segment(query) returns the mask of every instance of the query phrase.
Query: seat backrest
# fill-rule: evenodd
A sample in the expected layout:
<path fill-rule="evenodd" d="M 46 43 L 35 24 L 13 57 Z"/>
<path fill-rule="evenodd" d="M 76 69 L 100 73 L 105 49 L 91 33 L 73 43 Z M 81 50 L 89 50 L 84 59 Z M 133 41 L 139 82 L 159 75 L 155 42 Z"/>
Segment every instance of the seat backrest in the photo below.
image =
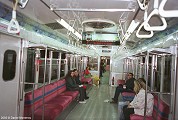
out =
<path fill-rule="evenodd" d="M 152 115 L 155 120 L 168 120 L 169 113 L 170 109 L 169 110 L 169 105 L 167 105 L 164 101 L 160 99 L 159 103 L 158 100 L 158 96 L 154 95 L 154 99 L 153 114 Z"/>
<path fill-rule="evenodd" d="M 118 81 L 117 79 L 117 84 L 120 85 L 121 83 L 121 85 L 125 84 L 125 80 L 123 80 L 119 79 Z"/>
<path fill-rule="evenodd" d="M 40 88 L 39 88 L 33 91 L 29 92 L 25 94 L 25 101 L 24 105 L 25 103 L 24 108 L 24 116 L 31 116 L 32 110 L 34 110 L 34 111 L 43 104 L 42 98 L 43 96 L 42 97 L 43 93 L 43 89 L 45 88 L 42 87 Z"/>
<path fill-rule="evenodd" d="M 135 95 L 135 93 L 133 92 L 122 92 L 122 100 L 125 101 L 132 101 L 134 99 Z"/>
<path fill-rule="evenodd" d="M 65 79 L 61 79 L 63 80 L 59 80 L 53 83 L 46 85 L 43 87 L 39 88 L 35 90 L 25 94 L 24 116 L 30 116 L 32 114 L 32 110 L 34 110 L 34 111 L 43 105 L 43 96 L 44 98 L 44 102 L 48 102 L 49 101 L 55 97 L 59 94 L 65 91 L 66 91 L 66 83 Z M 44 90 L 44 95 L 43 93 Z"/>
<path fill-rule="evenodd" d="M 56 82 L 49 84 L 45 86 L 45 96 L 44 94 L 45 98 L 45 102 L 47 102 L 51 100 L 52 99 L 57 96 L 57 82 Z"/>
<path fill-rule="evenodd" d="M 65 91 L 66 91 L 66 80 L 64 79 L 57 81 L 57 93 L 59 94 Z"/>

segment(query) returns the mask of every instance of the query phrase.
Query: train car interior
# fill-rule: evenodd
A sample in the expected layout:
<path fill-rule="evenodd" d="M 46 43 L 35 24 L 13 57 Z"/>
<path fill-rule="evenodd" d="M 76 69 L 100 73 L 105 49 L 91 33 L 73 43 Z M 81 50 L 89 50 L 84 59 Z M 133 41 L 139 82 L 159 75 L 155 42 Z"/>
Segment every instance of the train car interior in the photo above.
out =
<path fill-rule="evenodd" d="M 25 119 L 34 120 L 178 120 L 178 21 L 178 4 L 177 0 L 0 0 L 0 66 L 1 64 L 0 73 L 0 119 L 5 120 L 27 120 Z M 127 83 L 132 79 L 129 75 L 134 77 L 132 83 Z M 140 104 L 141 108 L 135 105 L 141 100 Z M 133 113 L 126 112 L 131 109 Z M 142 82 L 138 81 L 143 78 Z M 128 86 L 132 86 L 130 90 Z M 139 90 L 136 89 L 140 86 Z"/>

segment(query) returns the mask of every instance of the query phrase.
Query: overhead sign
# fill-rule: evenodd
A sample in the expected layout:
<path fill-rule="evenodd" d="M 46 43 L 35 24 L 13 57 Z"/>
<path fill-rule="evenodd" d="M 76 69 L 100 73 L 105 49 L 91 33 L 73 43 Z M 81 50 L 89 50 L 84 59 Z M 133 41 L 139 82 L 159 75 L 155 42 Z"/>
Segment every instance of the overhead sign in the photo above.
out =
<path fill-rule="evenodd" d="M 88 40 L 82 40 L 82 44 L 86 44 L 99 45 L 120 45 L 120 42 L 118 41 L 113 41 L 115 42 L 110 41 L 106 41 L 98 40 L 100 41 Z"/>
<path fill-rule="evenodd" d="M 112 51 L 110 50 L 102 50 L 102 52 L 109 53 Z"/>

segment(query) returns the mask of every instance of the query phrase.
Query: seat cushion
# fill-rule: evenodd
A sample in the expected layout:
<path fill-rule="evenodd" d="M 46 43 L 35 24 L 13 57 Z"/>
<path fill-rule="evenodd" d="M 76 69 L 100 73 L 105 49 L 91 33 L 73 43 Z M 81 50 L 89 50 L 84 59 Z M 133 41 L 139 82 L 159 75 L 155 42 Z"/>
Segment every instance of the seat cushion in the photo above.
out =
<path fill-rule="evenodd" d="M 136 115 L 137 114 L 133 114 L 131 115 L 130 116 L 130 120 L 144 120 L 144 116 Z M 145 120 L 153 120 L 152 116 L 147 116 Z"/>
<path fill-rule="evenodd" d="M 44 120 L 53 120 L 62 112 L 63 108 L 62 106 L 55 104 L 45 104 L 44 109 Z M 42 116 L 43 112 L 41 111 L 43 111 L 43 107 L 41 107 L 35 111 L 34 116 L 34 120 L 42 120 Z"/>
<path fill-rule="evenodd" d="M 168 105 L 162 100 L 161 99 L 158 103 L 158 96 L 154 95 L 154 99 L 153 114 L 153 118 L 159 120 L 168 120 L 169 114 L 170 108 L 169 110 L 169 105 Z"/>
<path fill-rule="evenodd" d="M 131 92 L 122 92 L 122 100 L 125 101 L 132 101 L 134 99 L 135 95 L 135 93 Z"/>
<path fill-rule="evenodd" d="M 72 101 L 72 96 L 61 96 L 59 95 L 57 96 L 53 99 L 47 102 L 47 104 L 57 104 L 63 107 L 63 111 Z"/>
<path fill-rule="evenodd" d="M 66 91 L 62 93 L 61 92 L 60 96 L 72 96 L 72 100 L 73 100 L 78 96 L 79 92 L 77 91 Z"/>

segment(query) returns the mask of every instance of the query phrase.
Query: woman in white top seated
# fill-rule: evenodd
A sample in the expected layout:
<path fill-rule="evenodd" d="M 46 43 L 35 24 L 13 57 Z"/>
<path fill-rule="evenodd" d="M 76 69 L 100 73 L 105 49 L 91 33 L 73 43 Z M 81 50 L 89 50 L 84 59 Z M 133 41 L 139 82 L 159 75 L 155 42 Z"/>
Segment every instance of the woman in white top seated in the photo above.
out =
<path fill-rule="evenodd" d="M 132 102 L 131 103 L 130 102 L 128 106 L 124 106 L 123 111 L 125 120 L 130 120 L 130 114 L 135 114 L 139 115 L 144 116 L 145 100 L 145 86 L 146 86 L 144 82 L 142 81 L 146 81 L 142 78 L 138 78 L 140 79 L 134 81 L 134 91 L 136 94 Z M 153 95 L 149 93 L 147 93 L 147 103 L 146 116 L 151 116 L 152 114 L 153 109 L 154 99 Z"/>

